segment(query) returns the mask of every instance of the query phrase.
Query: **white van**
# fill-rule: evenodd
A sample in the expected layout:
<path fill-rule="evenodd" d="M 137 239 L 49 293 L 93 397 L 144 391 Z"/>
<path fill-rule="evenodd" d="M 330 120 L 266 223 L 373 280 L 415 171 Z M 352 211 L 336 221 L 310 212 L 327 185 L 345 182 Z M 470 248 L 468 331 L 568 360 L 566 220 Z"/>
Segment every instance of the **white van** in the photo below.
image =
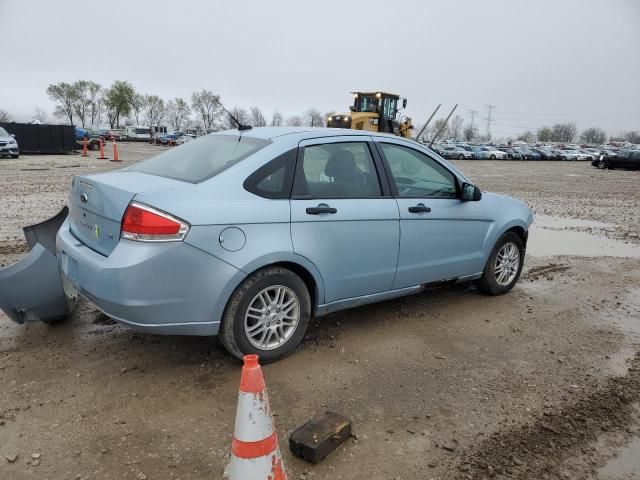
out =
<path fill-rule="evenodd" d="M 151 137 L 151 131 L 149 127 L 139 126 L 127 126 L 123 128 L 122 139 L 126 141 L 149 141 Z"/>

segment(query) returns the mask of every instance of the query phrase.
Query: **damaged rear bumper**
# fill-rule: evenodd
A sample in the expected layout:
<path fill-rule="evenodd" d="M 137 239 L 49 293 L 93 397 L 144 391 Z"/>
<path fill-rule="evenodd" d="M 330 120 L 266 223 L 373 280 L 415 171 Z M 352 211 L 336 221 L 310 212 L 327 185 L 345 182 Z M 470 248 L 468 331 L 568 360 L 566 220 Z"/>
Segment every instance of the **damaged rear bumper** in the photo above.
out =
<path fill-rule="evenodd" d="M 16 263 L 0 270 L 0 307 L 11 319 L 20 324 L 30 321 L 38 321 L 51 322 L 65 318 L 70 310 L 68 301 L 64 293 L 55 251 L 56 233 L 68 215 L 68 209 L 66 205 L 56 216 L 39 224 L 27 227 L 23 229 L 30 251 L 26 256 Z"/>

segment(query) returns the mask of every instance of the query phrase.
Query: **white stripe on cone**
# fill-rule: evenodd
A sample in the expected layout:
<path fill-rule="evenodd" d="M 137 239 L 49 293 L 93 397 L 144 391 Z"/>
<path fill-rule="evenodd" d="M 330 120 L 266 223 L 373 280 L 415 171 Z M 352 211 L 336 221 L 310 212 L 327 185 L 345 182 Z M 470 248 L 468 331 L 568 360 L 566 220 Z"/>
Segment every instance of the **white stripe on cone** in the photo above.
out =
<path fill-rule="evenodd" d="M 245 442 L 254 442 L 266 439 L 273 434 L 274 429 L 271 412 L 269 406 L 266 390 L 259 393 L 251 393 L 239 392 L 238 397 L 238 404 L 235 423 L 235 430 L 234 434 L 236 439 Z"/>
<path fill-rule="evenodd" d="M 225 477 L 229 480 L 273 480 L 283 478 L 277 476 L 277 468 L 278 464 L 284 473 L 284 467 L 281 456 L 279 447 L 276 447 L 275 451 L 267 455 L 252 459 L 248 459 L 238 458 L 232 454 L 230 463 L 225 473 Z"/>

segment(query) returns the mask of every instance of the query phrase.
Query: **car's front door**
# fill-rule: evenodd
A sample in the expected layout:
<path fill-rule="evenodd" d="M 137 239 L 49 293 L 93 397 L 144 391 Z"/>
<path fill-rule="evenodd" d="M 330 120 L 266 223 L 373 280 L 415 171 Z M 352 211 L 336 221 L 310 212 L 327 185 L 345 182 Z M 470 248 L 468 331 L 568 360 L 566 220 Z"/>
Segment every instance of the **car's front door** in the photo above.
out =
<path fill-rule="evenodd" d="M 485 214 L 482 201 L 460 201 L 460 186 L 455 174 L 437 160 L 421 151 L 390 139 L 376 140 L 386 166 L 392 189 L 398 204 L 400 216 L 400 250 L 397 272 L 393 287 L 400 288 L 473 275 L 482 271 L 484 266 L 483 246 L 490 224 Z"/>
<path fill-rule="evenodd" d="M 291 232 L 294 251 L 310 260 L 321 273 L 325 288 L 324 303 L 387 291 L 391 289 L 396 269 L 399 244 L 399 216 L 396 202 L 391 195 L 387 183 L 380 181 L 384 178 L 379 158 L 371 141 L 371 137 L 347 136 L 307 140 L 300 144 L 291 202 Z"/>

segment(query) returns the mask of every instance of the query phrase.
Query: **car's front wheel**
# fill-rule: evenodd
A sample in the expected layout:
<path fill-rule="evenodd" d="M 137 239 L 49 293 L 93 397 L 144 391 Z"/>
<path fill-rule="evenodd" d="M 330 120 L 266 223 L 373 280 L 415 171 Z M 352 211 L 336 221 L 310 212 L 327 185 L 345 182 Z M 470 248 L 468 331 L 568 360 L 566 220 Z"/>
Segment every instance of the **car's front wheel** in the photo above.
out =
<path fill-rule="evenodd" d="M 490 255 L 484 270 L 482 278 L 478 282 L 478 288 L 483 292 L 492 295 L 500 295 L 509 292 L 518 280 L 524 263 L 525 249 L 521 237 L 516 233 L 512 231 L 508 231 L 497 241 Z"/>
<path fill-rule="evenodd" d="M 597 164 L 597 168 L 599 169 L 603 169 L 607 168 L 607 163 L 603 160 L 599 160 Z"/>
<path fill-rule="evenodd" d="M 249 276 L 236 290 L 227 304 L 219 334 L 221 343 L 231 354 L 240 359 L 247 354 L 258 354 L 263 363 L 276 361 L 292 353 L 304 336 L 311 316 L 311 301 L 309 291 L 301 278 L 290 270 L 280 267 L 268 267 Z"/>

